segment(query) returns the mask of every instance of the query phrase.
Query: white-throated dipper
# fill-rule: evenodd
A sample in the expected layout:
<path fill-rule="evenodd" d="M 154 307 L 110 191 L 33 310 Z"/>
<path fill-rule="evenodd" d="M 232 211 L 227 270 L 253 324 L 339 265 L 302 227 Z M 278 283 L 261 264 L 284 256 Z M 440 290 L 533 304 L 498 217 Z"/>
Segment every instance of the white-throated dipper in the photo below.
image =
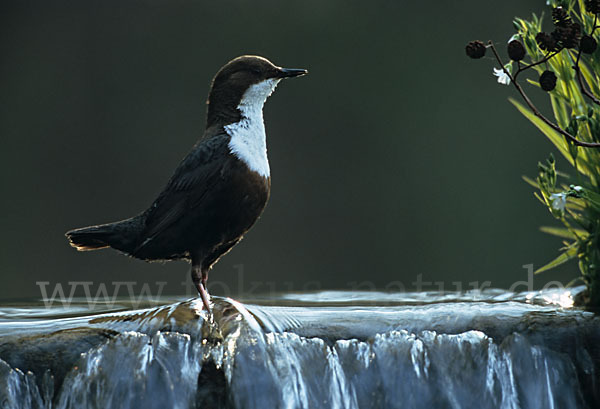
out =
<path fill-rule="evenodd" d="M 71 245 L 81 251 L 111 247 L 133 257 L 148 261 L 158 261 L 182 259 L 192 261 L 191 276 L 206 309 L 210 310 L 206 284 L 210 268 L 239 241 L 261 215 L 270 195 L 270 175 L 262 110 L 265 102 L 281 79 L 307 74 L 306 69 L 289 69 L 276 66 L 266 59 L 258 56 L 241 56 L 229 62 L 219 70 L 212 82 L 207 103 L 207 120 L 205 133 L 179 165 L 164 189 L 150 207 L 141 214 L 122 221 L 72 230 L 66 233 Z"/>

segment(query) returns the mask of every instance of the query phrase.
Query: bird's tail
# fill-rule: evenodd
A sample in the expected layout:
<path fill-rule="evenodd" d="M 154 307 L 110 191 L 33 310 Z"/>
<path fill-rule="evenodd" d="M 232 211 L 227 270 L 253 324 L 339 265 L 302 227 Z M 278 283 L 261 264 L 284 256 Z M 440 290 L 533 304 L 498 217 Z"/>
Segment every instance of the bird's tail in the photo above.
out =
<path fill-rule="evenodd" d="M 65 234 L 69 241 L 71 246 L 75 247 L 78 251 L 84 251 L 95 250 L 110 247 L 111 238 L 115 232 L 114 223 L 107 224 L 76 229 L 69 231 Z"/>
<path fill-rule="evenodd" d="M 139 215 L 132 218 L 116 222 L 76 229 L 69 231 L 65 234 L 71 245 L 80 251 L 85 251 L 94 250 L 111 247 L 129 255 L 136 246 L 139 234 L 144 225 L 144 215 Z"/>

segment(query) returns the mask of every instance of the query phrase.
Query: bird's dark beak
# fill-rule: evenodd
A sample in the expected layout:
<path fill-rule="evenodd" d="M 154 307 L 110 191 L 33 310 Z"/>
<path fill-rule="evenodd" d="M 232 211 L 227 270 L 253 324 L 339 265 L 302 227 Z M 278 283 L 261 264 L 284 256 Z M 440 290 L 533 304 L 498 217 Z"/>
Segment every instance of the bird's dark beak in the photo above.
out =
<path fill-rule="evenodd" d="M 305 75 L 309 72 L 305 69 L 304 69 L 282 68 L 279 68 L 279 69 L 276 75 L 277 78 L 289 78 Z"/>

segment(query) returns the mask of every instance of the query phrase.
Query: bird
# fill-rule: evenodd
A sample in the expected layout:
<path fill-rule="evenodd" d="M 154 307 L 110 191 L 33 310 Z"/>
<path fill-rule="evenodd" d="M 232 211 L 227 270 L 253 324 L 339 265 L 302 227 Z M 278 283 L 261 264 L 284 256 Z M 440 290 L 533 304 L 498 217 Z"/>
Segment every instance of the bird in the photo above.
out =
<path fill-rule="evenodd" d="M 271 183 L 263 115 L 264 103 L 282 79 L 303 76 L 309 72 L 305 69 L 281 68 L 262 56 L 244 55 L 227 62 L 212 79 L 207 101 L 206 124 L 205 132 L 179 164 L 164 188 L 148 209 L 133 217 L 120 221 L 70 230 L 65 234 L 71 246 L 81 251 L 111 248 L 132 257 L 146 261 L 184 260 L 190 262 L 192 280 L 202 300 L 202 305 L 210 312 L 210 296 L 206 287 L 209 271 L 214 264 L 240 241 L 261 215 L 269 199 Z"/>

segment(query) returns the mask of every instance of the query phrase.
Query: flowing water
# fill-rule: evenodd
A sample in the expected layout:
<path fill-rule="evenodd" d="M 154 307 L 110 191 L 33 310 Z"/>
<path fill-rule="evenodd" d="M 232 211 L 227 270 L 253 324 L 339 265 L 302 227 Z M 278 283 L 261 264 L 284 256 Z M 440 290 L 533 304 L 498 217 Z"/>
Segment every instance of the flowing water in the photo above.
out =
<path fill-rule="evenodd" d="M 111 305 L 81 302 L 47 308 L 41 303 L 5 303 L 0 306 L 0 408 L 508 408 L 600 408 L 600 319 L 593 314 L 571 306 L 574 289 L 515 294 L 499 290 L 456 294 L 430 293 L 325 292 L 306 294 L 286 294 L 243 301 L 214 297 L 213 315 L 209 319 L 198 300 L 161 299 L 157 304 L 134 308 L 124 301 Z"/>

